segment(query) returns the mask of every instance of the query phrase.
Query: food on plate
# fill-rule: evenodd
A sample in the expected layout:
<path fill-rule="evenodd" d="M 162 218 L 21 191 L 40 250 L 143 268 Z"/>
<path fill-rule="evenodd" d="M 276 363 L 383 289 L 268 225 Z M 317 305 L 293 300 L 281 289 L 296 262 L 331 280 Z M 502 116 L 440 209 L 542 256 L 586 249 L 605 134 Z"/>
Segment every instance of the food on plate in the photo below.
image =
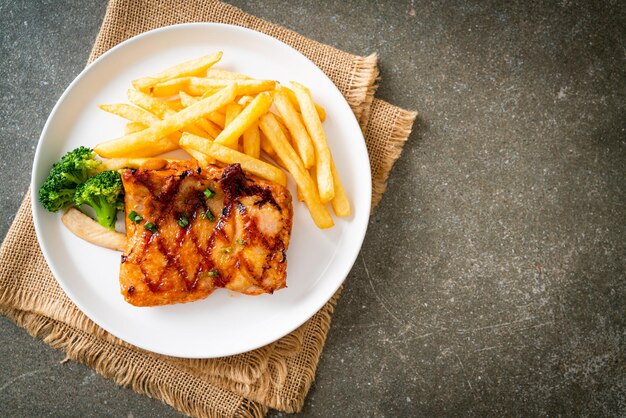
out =
<path fill-rule="evenodd" d="M 335 189 L 335 197 L 331 200 L 331 204 L 336 215 L 340 217 L 346 217 L 350 215 L 350 206 L 348 198 L 337 171 L 334 162 L 331 158 L 331 167 L 332 173 Z"/>
<path fill-rule="evenodd" d="M 186 76 L 194 76 L 206 72 L 207 69 L 220 60 L 222 56 L 222 51 L 217 52 L 197 59 L 190 60 L 174 66 L 160 72 L 152 76 L 143 77 L 132 81 L 132 83 L 135 88 L 140 91 L 144 91 L 148 90 L 157 83 L 161 83 L 173 79 Z"/>
<path fill-rule="evenodd" d="M 129 122 L 125 125 L 124 130 L 124 134 L 126 135 L 134 133 L 142 130 L 146 128 L 147 128 L 147 126 L 139 122 Z"/>
<path fill-rule="evenodd" d="M 103 226 L 76 208 L 72 207 L 65 212 L 61 218 L 62 222 L 69 230 L 80 238 L 95 245 L 117 251 L 125 251 L 127 241 L 126 234 L 112 230 Z"/>
<path fill-rule="evenodd" d="M 175 115 L 177 111 L 174 110 L 170 104 L 139 91 L 128 89 L 127 94 L 128 100 L 132 103 L 150 113 L 155 117 L 158 118 L 156 121 Z M 186 130 L 200 136 L 205 136 L 208 134 L 212 138 L 218 134 L 219 130 L 213 126 L 207 126 L 204 119 L 200 118 L 195 124 L 190 124 L 186 126 Z M 130 132 L 126 131 L 125 134 L 128 134 L 136 132 L 143 129 L 137 129 Z M 101 109 L 106 110 L 107 109 L 100 106 Z M 127 117 L 128 120 L 134 120 L 132 119 Z M 142 128 L 145 129 L 147 125 Z"/>
<path fill-rule="evenodd" d="M 303 123 L 301 116 L 299 116 L 284 87 L 279 88 L 274 97 L 274 103 L 283 119 L 285 124 L 291 133 L 294 140 L 294 144 L 301 158 L 304 165 L 307 169 L 313 166 L 315 162 L 315 150 L 311 139 Z"/>
<path fill-rule="evenodd" d="M 294 91 L 285 86 L 282 86 L 284 91 L 292 102 L 298 112 L 301 112 L 300 106 Z M 317 112 L 321 121 L 324 122 L 326 118 L 326 112 L 324 108 L 320 105 L 316 103 L 314 103 Z"/>
<path fill-rule="evenodd" d="M 260 127 L 276 153 L 294 178 L 296 183 L 303 194 L 303 198 L 312 216 L 314 221 L 319 228 L 328 228 L 333 226 L 333 221 L 330 215 L 321 202 L 314 185 L 308 173 L 305 169 L 302 163 L 284 135 L 273 114 L 269 113 L 260 118 Z"/>
<path fill-rule="evenodd" d="M 39 190 L 39 200 L 48 211 L 53 212 L 66 208 L 74 204 L 74 195 L 77 187 L 84 182 L 96 171 L 98 166 L 102 162 L 95 160 L 95 154 L 92 149 L 81 146 L 65 154 L 61 160 L 53 165 L 49 174 Z"/>
<path fill-rule="evenodd" d="M 234 150 L 214 142 L 210 142 L 186 132 L 181 138 L 180 145 L 195 150 L 214 158 L 222 163 L 229 164 L 239 163 L 245 170 L 267 180 L 286 186 L 287 180 L 285 173 L 278 168 L 270 164 Z"/>
<path fill-rule="evenodd" d="M 169 162 L 182 161 L 180 160 L 161 158 L 112 158 L 103 161 L 98 167 L 98 171 L 115 170 L 119 170 L 125 168 L 148 169 L 159 169 L 164 167 Z"/>
<path fill-rule="evenodd" d="M 222 145 L 231 146 L 236 144 L 239 138 L 260 116 L 268 111 L 272 103 L 270 96 L 266 94 L 260 94 L 251 102 L 227 124 L 223 131 L 215 138 L 214 142 Z"/>
<path fill-rule="evenodd" d="M 243 80 L 250 79 L 251 77 L 241 74 L 225 70 L 222 70 L 213 68 L 209 68 L 206 72 L 206 78 L 222 79 L 239 80 Z"/>
<path fill-rule="evenodd" d="M 133 305 L 147 306 L 186 302 L 203 298 L 220 286 L 251 295 L 267 293 L 286 287 L 286 254 L 292 226 L 292 197 L 287 189 L 289 173 L 295 182 L 298 200 L 305 203 L 314 222 L 321 229 L 333 227 L 334 221 L 327 207 L 329 202 L 338 217 L 348 217 L 351 212 L 349 200 L 334 162 L 322 123 L 327 117 L 325 109 L 314 101 L 310 89 L 293 81 L 290 88 L 272 80 L 259 80 L 239 73 L 212 67 L 223 57 L 220 51 L 166 69 L 154 75 L 135 79 L 126 94 L 130 103 L 102 104 L 99 109 L 128 120 L 122 136 L 99 143 L 94 149 L 80 147 L 68 153 L 54 166 L 39 191 L 39 199 L 46 209 L 53 212 L 68 208 L 61 220 L 74 234 L 96 245 L 123 251 L 119 282 L 125 299 Z M 126 235 L 114 231 L 118 210 L 125 210 Z M 192 159 L 167 158 L 161 154 L 178 150 L 184 150 Z M 92 206 L 97 222 L 78 209 Z"/>
<path fill-rule="evenodd" d="M 122 180 L 119 172 L 109 170 L 96 174 L 77 187 L 74 197 L 74 203 L 78 206 L 87 205 L 93 208 L 96 214 L 98 222 L 103 226 L 109 229 L 114 229 L 117 217 L 117 212 L 123 209 L 123 200 L 124 190 L 122 186 Z"/>
<path fill-rule="evenodd" d="M 102 157 L 110 158 L 115 157 L 147 157 L 157 155 L 178 148 L 177 140 L 173 141 L 167 136 L 183 128 L 209 113 L 224 106 L 235 99 L 236 86 L 229 86 L 215 94 L 197 102 L 175 114 L 151 125 L 145 130 L 97 145 L 95 151 Z"/>
<path fill-rule="evenodd" d="M 292 200 L 289 191 L 281 185 L 246 176 L 239 164 L 228 165 L 224 168 L 212 165 L 201 167 L 194 162 L 171 163 L 159 170 L 145 170 L 127 169 L 122 172 L 125 195 L 126 226 L 128 241 L 122 259 L 120 274 L 121 291 L 128 303 L 139 306 L 149 306 L 185 302 L 201 299 L 220 287 L 251 295 L 273 292 L 286 286 L 286 256 L 292 224 Z"/>
<path fill-rule="evenodd" d="M 245 132 L 244 130 L 242 147 L 244 153 L 255 159 L 260 160 L 260 150 L 261 152 L 260 144 L 261 140 L 260 135 L 260 131 L 258 126 L 258 122 L 254 122 Z"/>
<path fill-rule="evenodd" d="M 127 104 L 123 103 L 121 104 L 107 104 L 99 105 L 99 108 L 104 111 L 117 115 L 133 122 L 139 122 L 147 127 L 161 120 L 146 110 Z"/>
<path fill-rule="evenodd" d="M 316 166 L 316 175 L 320 198 L 323 203 L 329 203 L 334 197 L 335 193 L 331 167 L 331 155 L 321 121 L 315 109 L 313 101 L 309 90 L 304 86 L 295 82 L 291 82 L 300 107 L 304 123 L 310 135 L 314 145 L 317 157 Z"/>
<path fill-rule="evenodd" d="M 151 94 L 157 97 L 168 97 L 177 94 L 180 90 L 193 96 L 200 95 L 209 95 L 226 87 L 236 85 L 238 95 L 250 95 L 274 89 L 276 84 L 273 80 L 235 80 L 213 79 L 198 77 L 182 77 L 157 84 L 150 89 Z"/>

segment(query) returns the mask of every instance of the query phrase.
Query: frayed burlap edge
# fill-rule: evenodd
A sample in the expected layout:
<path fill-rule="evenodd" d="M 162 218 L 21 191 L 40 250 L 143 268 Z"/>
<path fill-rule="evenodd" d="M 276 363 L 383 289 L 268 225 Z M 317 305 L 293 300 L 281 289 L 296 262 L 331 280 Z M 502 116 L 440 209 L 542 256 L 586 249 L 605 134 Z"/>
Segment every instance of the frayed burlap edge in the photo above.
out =
<path fill-rule="evenodd" d="M 190 384 L 184 385 L 174 385 L 154 377 L 159 368 L 166 375 L 171 375 L 173 366 L 156 358 L 151 356 L 138 361 L 137 357 L 142 354 L 131 349 L 98 339 L 80 330 L 63 323 L 35 313 L 15 310 L 0 306 L 0 312 L 25 329 L 32 336 L 40 339 L 52 347 L 64 351 L 69 358 L 93 368 L 97 373 L 137 392 L 162 401 L 183 413 L 192 416 L 212 417 L 231 416 L 245 418 L 263 417 L 267 413 L 268 407 L 246 399 L 229 391 L 209 385 L 190 375 L 183 375 L 179 369 L 175 372 Z M 216 409 L 214 402 L 208 402 L 196 393 L 202 389 L 224 397 L 224 402 L 217 404 L 224 408 Z M 188 392 L 179 389 L 182 386 L 196 389 Z"/>
<path fill-rule="evenodd" d="M 313 322 L 318 327 L 311 329 L 309 333 L 303 336 L 309 343 L 309 358 L 308 363 L 312 366 L 304 370 L 300 387 L 296 389 L 297 393 L 303 393 L 305 396 L 283 396 L 277 391 L 273 397 L 266 398 L 264 404 L 272 407 L 278 409 L 284 408 L 285 411 L 291 413 L 300 412 L 304 406 L 307 394 L 314 382 L 318 364 L 321 358 L 321 354 L 324 348 L 332 320 L 332 316 L 337 304 L 343 290 L 343 285 L 318 314 L 321 320 Z M 289 399 L 289 402 L 282 402 L 281 399 Z"/>
<path fill-rule="evenodd" d="M 362 128 L 369 117 L 369 112 L 377 87 L 377 82 L 379 73 L 378 66 L 378 55 L 375 53 L 354 62 L 353 77 L 351 81 L 353 88 L 344 95 L 345 99 L 351 107 Z"/>
<path fill-rule="evenodd" d="M 392 129 L 381 159 L 382 163 L 372 178 L 372 213 L 380 200 L 387 187 L 387 181 L 392 168 L 397 160 L 400 156 L 404 146 L 409 137 L 413 125 L 418 113 L 398 108 L 395 118 L 395 123 L 391 123 Z"/>
<path fill-rule="evenodd" d="M 343 290 L 343 285 L 329 301 L 310 321 L 276 343 L 275 351 L 271 353 L 268 365 L 269 373 L 264 373 L 260 380 L 251 385 L 236 383 L 233 388 L 235 392 L 243 395 L 248 399 L 288 413 L 300 412 L 305 403 L 306 397 L 297 394 L 307 394 L 314 381 L 317 368 L 326 340 L 335 308 Z M 286 389 L 284 384 L 288 377 L 289 370 L 301 363 L 308 364 L 307 368 L 301 368 L 302 375 L 298 383 Z M 221 377 L 217 376 L 208 379 L 217 386 L 233 383 Z M 294 344 L 301 347 L 306 341 L 306 349 L 295 351 L 300 354 L 294 357 Z"/>

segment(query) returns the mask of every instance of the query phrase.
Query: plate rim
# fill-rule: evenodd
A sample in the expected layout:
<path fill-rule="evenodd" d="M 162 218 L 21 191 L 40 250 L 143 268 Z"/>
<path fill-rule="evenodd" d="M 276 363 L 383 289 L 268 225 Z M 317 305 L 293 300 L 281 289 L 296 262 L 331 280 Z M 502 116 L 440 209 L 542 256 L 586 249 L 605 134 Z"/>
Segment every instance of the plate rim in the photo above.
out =
<path fill-rule="evenodd" d="M 369 223 L 369 215 L 371 211 L 372 184 L 371 165 L 363 132 L 357 119 L 344 96 L 327 74 L 301 52 L 284 42 L 262 32 L 240 26 L 221 23 L 203 22 L 193 22 L 166 26 L 154 29 L 134 36 L 120 43 L 107 51 L 91 63 L 85 66 L 66 88 L 53 107 L 45 123 L 38 140 L 33 162 L 30 185 L 31 191 L 31 211 L 36 234 L 39 246 L 54 278 L 67 296 L 80 311 L 100 327 L 114 336 L 134 346 L 154 353 L 181 358 L 214 358 L 235 355 L 251 351 L 272 343 L 289 334 L 309 320 L 328 303 L 345 281 L 355 263 L 362 247 Z M 42 145 L 52 122 L 68 96 L 79 82 L 102 61 L 106 59 L 117 51 L 145 38 L 163 32 L 173 31 L 194 27 L 206 27 L 246 32 L 263 38 L 284 48 L 288 48 L 304 59 L 325 78 L 329 81 L 336 92 L 343 100 L 343 104 L 349 109 L 361 140 L 357 142 L 367 163 L 368 170 L 365 170 L 367 193 L 366 205 L 362 209 L 367 215 L 362 227 L 357 230 L 358 236 L 351 234 L 351 238 L 357 238 L 358 244 L 354 246 L 349 261 L 337 276 L 342 278 L 336 282 L 336 286 L 326 286 L 329 290 L 324 292 L 324 298 L 320 297 L 318 303 L 308 303 L 316 308 L 309 308 L 301 321 L 295 321 L 283 331 L 264 339 L 253 346 L 243 349 L 201 356 L 165 350 L 155 351 L 153 347 L 147 347 L 134 341 L 130 341 L 102 324 L 79 301 L 79 297 L 60 279 L 58 272 L 43 242 L 44 233 L 38 211 L 38 192 L 36 181 L 37 175 L 41 170 L 37 164 L 41 157 Z M 356 222 L 357 218 L 350 221 Z"/>

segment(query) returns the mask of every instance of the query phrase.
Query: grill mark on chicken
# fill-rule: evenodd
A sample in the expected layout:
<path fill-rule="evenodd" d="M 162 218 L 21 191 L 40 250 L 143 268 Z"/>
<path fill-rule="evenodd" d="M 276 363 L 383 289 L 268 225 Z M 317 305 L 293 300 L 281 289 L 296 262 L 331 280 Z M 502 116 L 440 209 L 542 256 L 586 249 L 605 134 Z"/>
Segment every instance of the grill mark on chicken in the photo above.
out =
<path fill-rule="evenodd" d="M 160 209 L 161 216 L 155 221 L 156 225 L 160 225 L 175 202 L 173 198 L 178 193 L 182 179 L 176 180 L 173 175 L 167 178 L 167 185 L 163 194 L 158 192 L 163 189 L 153 186 L 152 181 L 145 181 L 151 177 L 145 175 L 148 170 L 143 170 L 138 177 L 138 181 L 144 185 L 148 190 L 162 206 Z M 144 275 L 143 280 L 147 284 L 151 291 L 155 292 L 159 290 L 163 281 L 163 277 L 167 272 L 167 268 L 174 264 L 180 273 L 178 262 L 168 251 L 157 232 L 156 234 L 150 232 L 150 236 L 147 245 L 151 245 L 154 241 L 160 252 L 166 256 L 166 267 L 161 273 L 155 282 L 151 280 L 148 274 L 142 269 Z M 144 252 L 140 261 L 140 266 L 146 253 Z M 186 281 L 185 276 L 181 277 Z"/>
<path fill-rule="evenodd" d="M 135 207 L 144 209 L 144 223 L 137 226 L 126 220 L 130 243 L 124 256 L 120 274 L 121 289 L 127 301 L 140 306 L 185 302 L 206 297 L 216 288 L 223 287 L 249 294 L 271 293 L 285 286 L 286 270 L 285 252 L 288 245 L 292 222 L 291 196 L 284 187 L 260 180 L 252 180 L 246 177 L 238 164 L 221 169 L 212 165 L 203 170 L 198 167 L 177 167 L 175 163 L 162 170 L 126 170 L 122 176 L 127 193 L 126 210 L 128 214 Z M 203 193 L 206 187 L 222 192 L 224 205 L 218 213 L 214 204 L 210 205 Z M 256 219 L 280 225 L 274 235 L 262 232 Z M 210 210 L 212 205 L 217 219 L 213 222 L 199 216 Z M 158 228 L 156 234 L 143 229 L 145 222 L 154 222 Z M 176 223 L 184 215 L 188 222 L 186 226 L 174 226 L 176 232 L 172 233 L 172 222 Z M 142 277 L 137 277 L 129 263 L 137 267 Z M 210 234 L 201 239 L 199 235 L 205 235 L 207 231 L 198 228 L 211 228 Z M 146 288 L 138 288 L 136 281 L 144 282 Z M 262 208 L 268 204 L 274 209 L 268 212 Z M 245 245 L 239 245 L 238 234 L 245 241 Z M 267 250 L 263 261 L 257 256 Z M 193 257 L 192 261 L 185 262 L 184 257 Z M 215 252 L 218 247 L 229 250 Z M 130 239 L 138 234 L 140 239 Z"/>

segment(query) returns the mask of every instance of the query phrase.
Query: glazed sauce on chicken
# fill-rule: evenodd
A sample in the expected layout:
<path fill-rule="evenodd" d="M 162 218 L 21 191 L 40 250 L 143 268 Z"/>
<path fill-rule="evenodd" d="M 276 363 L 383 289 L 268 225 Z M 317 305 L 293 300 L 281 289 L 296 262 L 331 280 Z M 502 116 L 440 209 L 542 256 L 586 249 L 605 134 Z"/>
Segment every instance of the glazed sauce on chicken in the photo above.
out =
<path fill-rule="evenodd" d="M 290 193 L 286 188 L 277 184 L 246 176 L 239 165 L 199 167 L 191 163 L 172 163 L 160 170 L 125 170 L 122 174 L 125 192 L 125 207 L 128 244 L 122 258 L 120 273 L 120 287 L 126 301 L 137 306 L 148 306 L 187 302 L 204 298 L 220 287 L 251 295 L 271 293 L 286 286 L 286 254 L 290 237 L 293 213 Z"/>

